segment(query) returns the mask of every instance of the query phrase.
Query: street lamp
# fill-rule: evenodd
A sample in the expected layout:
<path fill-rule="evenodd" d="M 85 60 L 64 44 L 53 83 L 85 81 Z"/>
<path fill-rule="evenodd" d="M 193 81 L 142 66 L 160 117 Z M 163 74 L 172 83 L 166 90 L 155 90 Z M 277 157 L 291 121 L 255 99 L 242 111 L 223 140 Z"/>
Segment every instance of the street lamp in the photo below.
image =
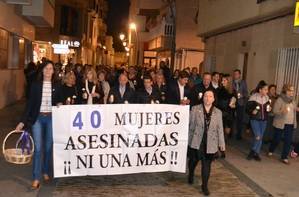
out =
<path fill-rule="evenodd" d="M 125 39 L 125 35 L 123 33 L 119 35 L 121 41 L 123 41 Z"/>
<path fill-rule="evenodd" d="M 129 28 L 132 30 L 136 30 L 136 24 L 132 22 L 131 24 L 130 22 Z"/>

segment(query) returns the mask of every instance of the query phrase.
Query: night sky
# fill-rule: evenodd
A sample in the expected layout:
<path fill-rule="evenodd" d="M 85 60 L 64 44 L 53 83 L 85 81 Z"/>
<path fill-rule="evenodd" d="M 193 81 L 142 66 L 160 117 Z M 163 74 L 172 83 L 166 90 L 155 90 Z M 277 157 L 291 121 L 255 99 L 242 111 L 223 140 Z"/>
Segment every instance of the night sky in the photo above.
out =
<path fill-rule="evenodd" d="M 114 47 L 115 51 L 123 51 L 124 49 L 122 43 L 119 38 L 119 34 L 122 32 L 126 32 L 128 25 L 128 18 L 129 12 L 130 0 L 108 0 L 108 4 L 109 8 L 107 19 L 108 35 L 112 35 L 114 39 L 113 41 L 114 43 Z"/>

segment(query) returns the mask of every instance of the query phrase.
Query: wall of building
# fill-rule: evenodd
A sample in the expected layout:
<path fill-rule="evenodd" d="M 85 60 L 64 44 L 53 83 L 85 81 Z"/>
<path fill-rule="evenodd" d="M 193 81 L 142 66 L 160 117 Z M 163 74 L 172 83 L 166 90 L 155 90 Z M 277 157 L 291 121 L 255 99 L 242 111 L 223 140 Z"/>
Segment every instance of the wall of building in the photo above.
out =
<path fill-rule="evenodd" d="M 230 32 L 211 37 L 206 40 L 206 52 L 205 61 L 211 61 L 208 59 L 215 55 L 216 70 L 225 73 L 231 73 L 236 68 L 241 67 L 242 63 L 242 56 L 244 53 L 248 53 L 248 58 L 247 81 L 249 88 L 252 89 L 255 87 L 259 80 L 265 80 L 269 83 L 273 83 L 275 79 L 277 53 L 277 49 L 282 48 L 299 47 L 299 34 L 293 33 L 293 21 L 294 15 L 290 15 L 284 17 L 251 26 Z M 245 42 L 247 46 L 243 46 Z"/>
<path fill-rule="evenodd" d="M 0 101 L 0 108 L 15 102 L 20 99 L 21 99 L 24 94 L 25 81 L 24 78 L 23 66 L 16 65 L 12 65 L 8 62 L 13 69 L 4 68 L 0 70 L 0 96 L 1 94 Z M 14 6 L 5 4 L 1 0 L 0 5 L 0 11 L 1 15 L 0 20 L 0 27 L 14 34 L 27 39 L 30 41 L 33 41 L 35 36 L 35 28 L 25 20 L 21 16 L 17 14 Z M 15 58 L 14 55 L 12 58 Z"/>
<path fill-rule="evenodd" d="M 199 19 L 198 32 L 200 34 L 204 34 L 218 29 L 236 25 L 240 23 L 248 22 L 251 20 L 256 20 L 257 18 L 264 17 L 270 15 L 275 15 L 275 13 L 282 12 L 286 10 L 291 10 L 295 8 L 295 4 L 296 0 L 268 0 L 258 4 L 256 0 L 199 0 L 199 8 L 198 21 Z"/>

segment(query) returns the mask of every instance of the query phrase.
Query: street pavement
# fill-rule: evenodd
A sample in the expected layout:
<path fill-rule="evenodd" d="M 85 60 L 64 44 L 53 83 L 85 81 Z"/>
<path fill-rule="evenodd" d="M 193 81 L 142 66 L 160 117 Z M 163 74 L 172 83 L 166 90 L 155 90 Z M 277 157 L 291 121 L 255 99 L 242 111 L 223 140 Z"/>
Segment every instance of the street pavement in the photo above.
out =
<path fill-rule="evenodd" d="M 152 173 L 110 176 L 79 177 L 56 179 L 48 184 L 42 184 L 41 190 L 35 191 L 30 191 L 31 177 L 31 165 L 16 165 L 5 162 L 1 151 L 0 158 L 0 197 L 10 197 L 20 196 L 24 197 L 31 196 L 73 196 L 95 196 L 112 197 L 116 196 L 133 197 L 145 197 L 149 196 L 154 197 L 175 197 L 202 196 L 200 189 L 200 164 L 196 170 L 196 180 L 193 186 L 187 185 L 187 174 L 167 172 L 163 173 Z M 273 158 L 264 158 L 260 163 L 252 161 L 248 162 L 245 158 L 249 144 L 233 142 L 228 147 L 227 158 L 224 160 L 219 160 L 213 163 L 210 185 L 211 196 L 239 196 L 243 197 L 260 196 L 298 196 L 299 188 L 297 188 L 299 179 L 298 168 L 299 162 L 294 160 L 290 166 L 286 166 L 277 161 Z M 6 134 L 15 127 L 21 115 L 24 108 L 24 102 L 20 102 L 16 104 L 0 110 L 0 139 L 1 145 Z M 13 137 L 7 145 L 12 147 L 14 138 Z"/>

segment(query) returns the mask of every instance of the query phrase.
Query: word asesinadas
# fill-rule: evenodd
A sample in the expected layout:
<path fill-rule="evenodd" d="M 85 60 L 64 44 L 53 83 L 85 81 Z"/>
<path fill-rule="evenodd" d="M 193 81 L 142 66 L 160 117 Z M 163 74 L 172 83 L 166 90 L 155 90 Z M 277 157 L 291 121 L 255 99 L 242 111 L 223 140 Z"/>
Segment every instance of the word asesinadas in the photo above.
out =
<path fill-rule="evenodd" d="M 130 148 L 134 148 L 138 147 L 140 148 L 168 146 L 176 146 L 178 143 L 178 132 L 172 132 L 168 134 L 165 133 L 161 136 L 157 137 L 156 135 L 152 134 L 137 134 L 125 136 L 121 134 L 113 134 L 91 135 L 80 135 L 74 139 L 74 135 L 69 137 L 66 145 L 64 150 L 77 150 L 94 149 L 117 148 L 124 148 L 122 147 Z"/>

